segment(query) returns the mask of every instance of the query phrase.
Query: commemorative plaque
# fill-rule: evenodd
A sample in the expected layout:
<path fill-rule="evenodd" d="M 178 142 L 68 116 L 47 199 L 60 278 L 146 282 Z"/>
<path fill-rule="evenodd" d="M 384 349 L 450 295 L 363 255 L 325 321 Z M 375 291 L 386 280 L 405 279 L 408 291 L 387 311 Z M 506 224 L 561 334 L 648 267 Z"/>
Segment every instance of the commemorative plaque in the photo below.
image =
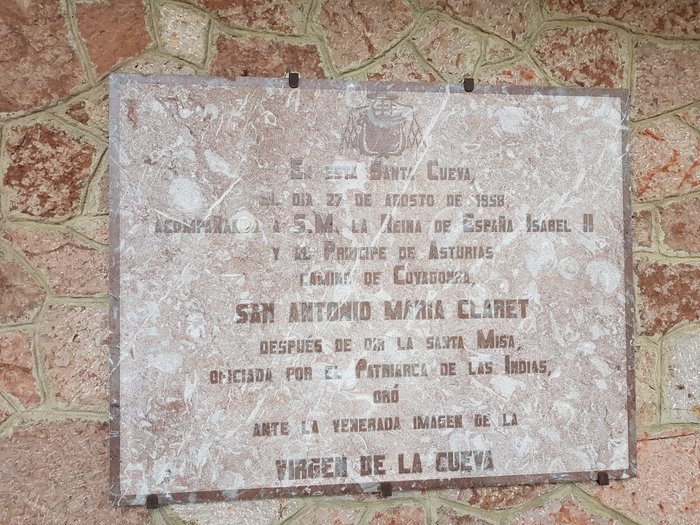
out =
<path fill-rule="evenodd" d="M 376 491 L 629 477 L 635 473 L 629 184 L 626 94 L 618 91 L 479 86 L 469 94 L 461 86 L 304 81 L 295 89 L 285 79 L 210 79 L 122 75 L 112 77 L 110 90 L 111 402 L 112 495 L 119 504 L 142 504 L 149 498 L 169 502 Z"/>

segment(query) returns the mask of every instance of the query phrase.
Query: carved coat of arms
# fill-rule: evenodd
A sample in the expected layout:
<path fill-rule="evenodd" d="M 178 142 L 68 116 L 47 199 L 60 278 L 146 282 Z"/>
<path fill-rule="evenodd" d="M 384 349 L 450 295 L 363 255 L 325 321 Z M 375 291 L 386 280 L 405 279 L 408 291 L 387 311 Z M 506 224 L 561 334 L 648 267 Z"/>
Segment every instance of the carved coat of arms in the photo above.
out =
<path fill-rule="evenodd" d="M 352 109 L 343 136 L 345 146 L 356 150 L 365 155 L 384 157 L 401 155 L 406 149 L 419 146 L 422 141 L 421 129 L 414 115 L 413 107 L 396 103 L 398 96 L 393 93 L 369 93 L 368 97 L 370 104 Z"/>

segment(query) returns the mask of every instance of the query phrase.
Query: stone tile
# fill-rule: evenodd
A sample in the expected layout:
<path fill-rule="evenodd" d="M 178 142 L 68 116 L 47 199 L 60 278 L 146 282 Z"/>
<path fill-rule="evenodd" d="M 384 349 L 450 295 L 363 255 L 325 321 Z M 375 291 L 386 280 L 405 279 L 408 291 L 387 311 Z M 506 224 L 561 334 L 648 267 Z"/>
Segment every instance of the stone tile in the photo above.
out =
<path fill-rule="evenodd" d="M 564 84 L 586 87 L 619 88 L 624 86 L 625 66 L 623 56 L 624 41 L 617 32 L 599 28 L 566 27 L 568 28 L 552 28 L 541 33 L 534 48 L 534 53 L 545 65 L 556 80 Z"/>
<path fill-rule="evenodd" d="M 538 485 L 516 485 L 497 487 L 468 487 L 461 489 L 452 489 L 439 492 L 438 495 L 443 498 L 450 499 L 487 510 L 501 510 L 508 509 L 521 504 L 533 498 L 538 497 L 547 493 L 554 489 L 556 485 L 546 484 Z"/>
<path fill-rule="evenodd" d="M 218 14 L 224 22 L 237 26 L 241 26 L 252 29 L 264 30 L 287 34 L 302 33 L 306 12 L 309 3 L 304 0 L 267 0 L 263 2 L 247 1 L 232 2 L 228 0 L 197 0 L 196 3 Z"/>
<path fill-rule="evenodd" d="M 0 522 L 11 524 L 38 524 L 47 525 L 107 523 L 117 525 L 143 525 L 148 522 L 148 513 L 144 507 L 113 507 L 107 496 L 108 462 L 108 428 L 106 423 L 65 420 L 55 422 L 15 427 L 11 435 L 0 436 Z"/>
<path fill-rule="evenodd" d="M 32 338 L 30 334 L 22 331 L 16 331 L 0 334 L 0 388 L 14 396 L 26 409 L 40 404 L 41 397 L 38 391 L 36 381 L 33 375 Z"/>
<path fill-rule="evenodd" d="M 659 410 L 658 404 L 660 386 L 657 379 L 658 356 L 656 348 L 651 343 L 641 343 L 635 352 L 635 387 L 636 401 L 637 425 L 651 425 L 658 422 Z"/>
<path fill-rule="evenodd" d="M 483 63 L 487 64 L 504 61 L 515 57 L 516 51 L 511 47 L 507 45 L 497 38 L 493 37 L 484 36 L 486 41 L 486 45 L 483 59 Z"/>
<path fill-rule="evenodd" d="M 621 481 L 611 481 L 609 486 L 599 486 L 593 483 L 585 483 L 580 486 L 602 504 L 621 512 L 632 519 L 641 523 L 652 523 L 662 525 L 696 525 L 700 504 L 700 463 L 697 458 L 700 448 L 700 432 L 682 431 L 667 435 L 641 436 L 638 441 L 637 455 L 638 463 L 638 477 Z"/>
<path fill-rule="evenodd" d="M 537 24 L 537 8 L 536 3 L 529 0 L 510 0 L 506 2 L 487 2 L 476 0 L 422 0 L 421 4 L 427 8 L 436 8 L 453 15 L 464 22 L 472 24 L 486 31 L 491 32 L 511 42 L 519 43 L 526 39 L 528 34 Z"/>
<path fill-rule="evenodd" d="M 427 71 L 410 49 L 403 46 L 397 50 L 390 53 L 385 61 L 370 70 L 367 74 L 367 79 L 373 81 L 421 82 L 437 82 L 438 78 L 431 72 Z"/>
<path fill-rule="evenodd" d="M 632 137 L 632 165 L 633 189 L 637 198 L 643 201 L 660 199 L 668 196 L 682 194 L 700 186 L 700 139 L 687 127 L 670 116 L 638 129 Z"/>
<path fill-rule="evenodd" d="M 74 98 L 67 104 L 61 108 L 63 114 L 74 121 L 87 127 L 97 134 L 106 139 L 108 128 L 108 87 L 105 81 L 95 88 Z"/>
<path fill-rule="evenodd" d="M 435 525 L 490 525 L 493 523 L 456 510 L 450 507 L 442 505 L 438 507 L 433 514 L 433 519 L 432 523 Z"/>
<path fill-rule="evenodd" d="M 45 294 L 38 282 L 32 277 L 26 269 L 8 256 L 0 245 L 0 324 L 12 324 L 30 321 L 43 302 Z"/>
<path fill-rule="evenodd" d="M 161 7 L 160 14 L 160 42 L 166 52 L 190 62 L 201 63 L 205 60 L 207 41 L 207 30 L 209 23 L 208 18 L 198 11 L 187 9 L 177 4 L 166 4 Z"/>
<path fill-rule="evenodd" d="M 665 369 L 663 373 L 663 397 L 664 421 L 677 422 L 700 422 L 700 326 L 696 326 L 694 331 L 683 331 L 669 336 L 663 343 L 664 361 Z"/>
<path fill-rule="evenodd" d="M 56 399 L 67 405 L 98 406 L 106 410 L 108 397 L 108 372 L 107 368 L 109 335 L 107 309 L 103 308 L 70 305 L 52 304 L 46 309 L 41 327 L 38 332 L 40 344 L 44 351 L 46 362 L 46 367 Z"/>
<path fill-rule="evenodd" d="M 78 212 L 81 199 L 90 177 L 96 149 L 94 145 L 74 138 L 50 124 L 38 123 L 27 126 L 19 126 L 11 129 L 5 145 L 9 160 L 9 165 L 4 174 L 3 181 L 9 197 L 10 210 L 37 217 L 50 218 L 61 218 L 68 217 Z"/>
<path fill-rule="evenodd" d="M 462 79 L 466 76 L 472 76 L 481 52 L 481 40 L 478 34 L 460 27 L 452 23 L 441 21 L 437 21 L 423 29 L 413 40 L 418 49 L 426 61 L 450 81 L 457 81 Z"/>
<path fill-rule="evenodd" d="M 281 77 L 290 71 L 298 71 L 302 78 L 325 78 L 317 48 L 310 44 L 284 44 L 259 38 L 241 39 L 227 37 L 222 35 L 216 41 L 217 54 L 212 64 L 212 75 L 233 78 L 243 75 L 247 71 L 250 76 L 258 76 Z"/>
<path fill-rule="evenodd" d="M 247 523 L 264 525 L 269 524 L 275 524 L 289 517 L 301 508 L 304 500 L 298 499 L 269 499 L 233 502 L 214 503 L 183 505 L 174 505 L 169 508 L 181 518 L 189 523 L 195 523 L 199 525 L 218 525 L 232 523 Z"/>
<path fill-rule="evenodd" d="M 119 71 L 125 73 L 134 73 L 144 75 L 196 75 L 201 73 L 192 65 L 182 62 L 177 59 L 146 53 L 120 67 Z"/>
<path fill-rule="evenodd" d="M 504 84 L 527 85 L 546 85 L 549 83 L 529 60 L 521 60 L 505 65 L 498 65 L 479 69 L 476 78 L 478 82 L 488 84 Z"/>
<path fill-rule="evenodd" d="M 681 251 L 692 254 L 696 254 L 700 253 L 700 198 L 696 197 L 691 199 L 672 203 L 660 208 L 660 222 L 663 235 L 663 241 L 665 245 L 673 250 Z"/>
<path fill-rule="evenodd" d="M 15 112 L 37 108 L 51 101 L 67 96 L 78 86 L 86 81 L 78 56 L 68 39 L 68 26 L 62 14 L 59 2 L 2 2 L 0 9 L 0 98 L 0 114 L 7 112 Z"/>
<path fill-rule="evenodd" d="M 425 522 L 425 510 L 421 507 L 403 504 L 399 504 L 371 513 L 366 518 L 368 525 L 394 525 L 398 524 L 405 525 L 423 525 Z"/>
<path fill-rule="evenodd" d="M 77 3 L 76 8 L 77 23 L 80 34 L 85 42 L 89 56 L 95 68 L 96 74 L 101 77 L 110 71 L 118 64 L 143 52 L 151 44 L 151 39 L 146 27 L 146 11 L 142 0 L 108 0 L 108 1 L 89 3 Z"/>
<path fill-rule="evenodd" d="M 73 219 L 65 224 L 73 230 L 101 244 L 108 244 L 109 227 L 108 222 L 108 217 L 104 216 L 99 217 L 80 217 Z"/>
<path fill-rule="evenodd" d="M 585 509 L 573 497 L 566 497 L 560 500 L 549 501 L 540 506 L 529 509 L 510 521 L 510 525 L 557 525 L 561 524 L 582 525 L 622 525 L 623 522 L 612 518 L 594 514 Z"/>
<path fill-rule="evenodd" d="M 651 43 L 640 42 L 634 46 L 634 59 L 635 87 L 633 91 L 631 101 L 633 118 L 639 119 L 652 116 L 674 108 L 693 102 L 698 96 L 698 85 L 700 85 L 700 68 L 696 67 L 700 59 L 700 49 L 689 47 L 666 47 Z"/>
<path fill-rule="evenodd" d="M 640 318 L 640 332 L 645 335 L 663 334 L 676 325 L 684 322 L 697 321 L 700 317 L 700 267 L 688 264 L 666 264 L 649 261 L 638 261 L 635 266 L 635 270 L 639 292 L 639 299 L 637 306 Z"/>
<path fill-rule="evenodd" d="M 700 32 L 700 5 L 694 0 L 666 0 L 662 2 L 651 0 L 546 0 L 545 7 L 556 15 L 566 15 L 611 22 L 618 22 L 634 30 L 654 34 L 676 36 L 697 37 Z"/>
<path fill-rule="evenodd" d="M 339 507 L 335 508 L 327 507 L 315 507 L 292 523 L 296 525 L 353 525 L 357 523 L 361 513 L 361 509 L 357 508 L 347 508 Z"/>
<path fill-rule="evenodd" d="M 10 242 L 20 250 L 38 270 L 44 274 L 54 295 L 85 296 L 107 293 L 107 258 L 106 253 L 78 241 L 74 236 L 59 230 L 33 230 L 26 227 L 18 227 L 4 232 L 3 238 Z"/>
<path fill-rule="evenodd" d="M 334 65 L 341 71 L 381 54 L 408 29 L 413 19 L 411 11 L 401 0 L 387 0 L 380 2 L 372 0 L 340 0 L 332 2 L 324 2 L 318 19 L 322 25 Z"/>
<path fill-rule="evenodd" d="M 694 107 L 680 113 L 679 116 L 682 120 L 692 126 L 696 129 L 700 131 L 700 108 Z"/>
<path fill-rule="evenodd" d="M 652 210 L 643 210 L 632 213 L 632 231 L 634 248 L 642 247 L 647 248 L 651 247 L 653 242 L 652 239 L 653 230 L 652 215 Z"/>

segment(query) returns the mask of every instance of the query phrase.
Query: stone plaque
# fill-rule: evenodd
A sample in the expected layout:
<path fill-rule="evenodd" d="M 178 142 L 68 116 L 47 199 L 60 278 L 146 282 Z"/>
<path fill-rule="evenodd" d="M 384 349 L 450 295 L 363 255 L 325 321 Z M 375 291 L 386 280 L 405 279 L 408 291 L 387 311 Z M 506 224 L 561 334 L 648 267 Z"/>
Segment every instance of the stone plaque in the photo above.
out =
<path fill-rule="evenodd" d="M 110 210 L 112 355 L 112 495 L 120 503 L 195 501 L 280 495 L 333 494 L 471 485 L 525 483 L 628 477 L 635 473 L 633 399 L 632 310 L 627 103 L 625 92 L 481 86 L 469 94 L 461 86 L 304 81 L 294 90 L 285 79 L 216 79 L 124 76 L 112 77 L 110 103 Z"/>

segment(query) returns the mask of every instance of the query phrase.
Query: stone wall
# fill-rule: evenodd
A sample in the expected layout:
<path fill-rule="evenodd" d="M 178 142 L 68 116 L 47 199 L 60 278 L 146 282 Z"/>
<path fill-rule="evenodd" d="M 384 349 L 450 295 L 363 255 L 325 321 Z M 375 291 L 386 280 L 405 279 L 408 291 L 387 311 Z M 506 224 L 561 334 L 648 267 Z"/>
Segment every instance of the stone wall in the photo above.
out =
<path fill-rule="evenodd" d="M 532 524 L 555 523 L 638 524 L 698 524 L 700 514 L 700 5 L 696 0 L 267 0 L 248 1 L 204 0 L 3 0 L 0 4 L 0 446 L 0 523 L 145 523 L 173 525 L 183 523 L 398 524 Z M 632 94 L 633 195 L 637 313 L 636 339 L 639 478 L 602 487 L 589 483 L 434 491 L 406 494 L 384 500 L 373 497 L 307 498 L 168 507 L 149 512 L 142 508 L 113 509 L 107 500 L 107 203 L 107 78 L 110 72 L 280 76 L 290 69 L 300 71 L 302 77 L 443 82 L 474 76 L 477 82 L 627 88 Z"/>

